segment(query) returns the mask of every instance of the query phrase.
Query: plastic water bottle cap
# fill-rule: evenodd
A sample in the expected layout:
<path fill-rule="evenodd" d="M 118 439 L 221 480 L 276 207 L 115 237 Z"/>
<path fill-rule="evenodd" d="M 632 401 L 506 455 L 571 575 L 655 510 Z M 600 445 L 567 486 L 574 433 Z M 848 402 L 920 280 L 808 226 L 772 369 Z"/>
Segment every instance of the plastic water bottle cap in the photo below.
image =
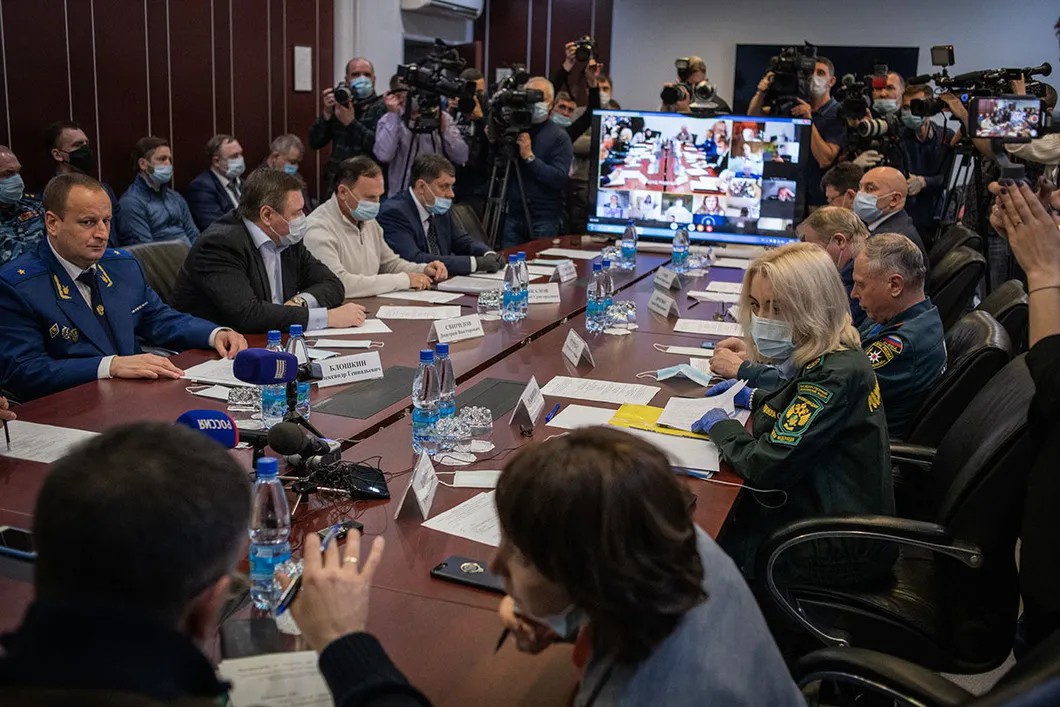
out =
<path fill-rule="evenodd" d="M 290 337 L 303 337 L 303 326 L 299 324 L 291 324 L 289 328 L 289 333 Z"/>
<path fill-rule="evenodd" d="M 517 256 L 518 260 L 522 261 L 526 260 L 526 253 L 523 251 L 519 251 L 518 253 L 517 251 Z"/>
<path fill-rule="evenodd" d="M 603 260 L 602 261 L 602 269 L 608 269 L 611 267 L 611 263 L 609 259 L 605 259 Z"/>
<path fill-rule="evenodd" d="M 595 272 L 601 272 L 602 270 L 602 263 L 598 262 L 594 262 L 592 265 L 592 271 Z"/>
<path fill-rule="evenodd" d="M 435 347 L 435 351 L 438 357 L 447 356 L 449 355 L 449 343 L 437 343 Z"/>
<path fill-rule="evenodd" d="M 420 364 L 430 364 L 434 362 L 434 354 L 432 350 L 428 349 L 424 349 L 420 351 Z"/>
<path fill-rule="evenodd" d="M 268 330 L 267 335 L 267 339 L 269 342 L 276 341 L 280 341 L 282 336 L 280 330 L 274 330 Z"/>
<path fill-rule="evenodd" d="M 510 254 L 508 257 L 508 263 L 511 264 L 516 264 L 518 261 L 518 256 L 515 254 Z"/>
<path fill-rule="evenodd" d="M 278 460 L 273 457 L 262 457 L 257 461 L 256 472 L 258 478 L 274 478 L 278 476 Z"/>

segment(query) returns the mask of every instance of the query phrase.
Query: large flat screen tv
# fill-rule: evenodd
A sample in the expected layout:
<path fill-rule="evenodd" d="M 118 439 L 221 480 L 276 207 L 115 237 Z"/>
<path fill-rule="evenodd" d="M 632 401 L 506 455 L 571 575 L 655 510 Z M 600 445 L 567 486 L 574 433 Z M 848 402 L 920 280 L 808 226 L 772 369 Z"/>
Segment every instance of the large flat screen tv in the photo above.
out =
<path fill-rule="evenodd" d="M 684 114 L 620 110 L 602 110 L 594 113 L 592 160 L 590 175 L 588 232 L 619 235 L 632 220 L 643 237 L 669 240 L 678 229 L 685 228 L 693 241 L 776 246 L 796 239 L 794 223 L 803 216 L 805 196 L 803 165 L 810 155 L 810 120 L 730 116 L 707 118 Z"/>

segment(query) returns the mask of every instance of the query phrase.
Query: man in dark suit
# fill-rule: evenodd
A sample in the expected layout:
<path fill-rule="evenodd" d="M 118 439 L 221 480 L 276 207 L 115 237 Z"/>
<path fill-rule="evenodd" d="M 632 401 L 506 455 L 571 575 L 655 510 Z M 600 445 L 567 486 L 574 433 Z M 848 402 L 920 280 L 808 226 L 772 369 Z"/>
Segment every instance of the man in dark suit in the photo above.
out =
<path fill-rule="evenodd" d="M 858 194 L 854 197 L 853 210 L 867 225 L 870 235 L 878 233 L 898 233 L 906 236 L 920 249 L 926 262 L 928 262 L 927 252 L 922 239 L 912 219 L 905 210 L 908 187 L 907 181 L 900 171 L 892 167 L 877 167 L 867 171 L 860 180 Z"/>
<path fill-rule="evenodd" d="M 212 348 L 229 359 L 248 345 L 242 335 L 205 320 L 180 313 L 165 305 L 147 284 L 138 262 L 128 252 L 107 248 L 111 219 L 110 198 L 99 182 L 86 174 L 72 173 L 56 176 L 46 187 L 43 202 L 47 235 L 34 252 L 21 255 L 0 270 L 0 386 L 24 401 L 100 378 L 180 378 L 183 372 L 165 357 L 142 353 L 140 342 L 173 349 Z"/>
<path fill-rule="evenodd" d="M 193 218 L 199 230 L 204 231 L 213 223 L 238 206 L 245 180 L 240 179 L 245 170 L 245 161 L 240 143 L 232 135 L 218 134 L 211 138 L 205 147 L 210 160 L 210 168 L 196 176 L 188 185 L 185 196 Z"/>
<path fill-rule="evenodd" d="M 377 218 L 387 244 L 404 260 L 423 263 L 442 261 L 450 274 L 467 275 L 476 272 L 496 272 L 503 266 L 500 257 L 487 246 L 471 237 L 448 212 L 452 203 L 455 168 L 447 158 L 438 154 L 423 154 L 416 159 L 411 170 L 410 187 L 384 202 Z"/>
<path fill-rule="evenodd" d="M 277 170 L 255 170 L 246 181 L 238 209 L 224 216 L 201 235 L 185 260 L 175 286 L 172 301 L 177 309 L 221 322 L 246 333 L 263 333 L 271 329 L 285 329 L 292 324 L 300 324 L 308 330 L 357 326 L 365 321 L 365 308 L 355 303 L 343 304 L 345 290 L 340 280 L 301 244 L 307 222 L 303 213 L 302 179 Z"/>

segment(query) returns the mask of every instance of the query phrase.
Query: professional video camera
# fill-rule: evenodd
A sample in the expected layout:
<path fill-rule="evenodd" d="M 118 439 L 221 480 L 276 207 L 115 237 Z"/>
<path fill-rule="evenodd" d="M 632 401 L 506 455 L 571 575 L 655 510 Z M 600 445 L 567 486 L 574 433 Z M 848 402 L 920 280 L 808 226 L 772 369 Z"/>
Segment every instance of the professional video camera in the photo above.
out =
<path fill-rule="evenodd" d="M 532 124 L 532 105 L 544 100 L 544 92 L 537 89 L 526 89 L 525 85 L 529 79 L 529 75 L 521 65 L 514 65 L 512 69 L 512 73 L 497 85 L 490 100 L 489 115 L 494 139 L 498 141 L 514 143 L 514 139 L 521 133 L 529 130 Z"/>
<path fill-rule="evenodd" d="M 461 79 L 459 75 L 466 63 L 453 48 L 448 47 L 441 39 L 435 39 L 435 49 L 418 64 L 411 63 L 397 66 L 397 74 L 409 88 L 406 102 L 405 125 L 415 133 L 427 133 L 441 130 L 441 96 L 456 100 L 460 110 L 467 112 L 474 110 L 475 82 Z"/>
<path fill-rule="evenodd" d="M 585 35 L 575 41 L 575 59 L 579 62 L 587 62 L 598 57 L 597 43 L 591 36 Z"/>
<path fill-rule="evenodd" d="M 815 69 L 818 48 L 806 41 L 803 47 L 785 47 L 775 56 L 770 59 L 769 71 L 773 73 L 773 79 L 766 93 L 763 106 L 769 106 L 773 116 L 788 116 L 799 99 L 806 101 L 810 101 L 810 83 Z"/>
<path fill-rule="evenodd" d="M 953 45 L 938 45 L 931 48 L 932 64 L 942 68 L 939 72 L 911 77 L 907 82 L 910 86 L 934 82 L 939 92 L 954 93 L 966 107 L 973 98 L 989 98 L 1011 93 L 1011 82 L 1021 79 L 1027 80 L 1027 94 L 1043 98 L 1047 89 L 1045 85 L 1030 79 L 1034 76 L 1049 76 L 1053 67 L 1047 62 L 1035 67 L 989 69 L 950 76 L 946 68 L 954 64 Z M 928 99 L 914 99 L 910 105 L 910 112 L 915 115 L 932 116 L 945 110 L 945 104 L 936 98 Z"/>

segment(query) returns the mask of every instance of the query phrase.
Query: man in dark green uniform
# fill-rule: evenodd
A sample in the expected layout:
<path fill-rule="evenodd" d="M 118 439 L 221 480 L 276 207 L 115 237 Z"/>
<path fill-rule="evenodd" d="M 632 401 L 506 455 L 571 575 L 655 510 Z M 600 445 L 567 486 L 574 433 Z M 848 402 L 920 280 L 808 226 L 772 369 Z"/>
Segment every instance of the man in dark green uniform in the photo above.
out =
<path fill-rule="evenodd" d="M 873 236 L 855 259 L 853 297 L 858 299 L 868 318 L 861 331 L 863 348 L 879 380 L 890 436 L 903 439 L 909 431 L 909 425 L 924 399 L 946 368 L 946 353 L 943 327 L 937 309 L 924 294 L 924 282 L 926 269 L 921 251 L 913 242 L 901 234 L 889 233 Z"/>

